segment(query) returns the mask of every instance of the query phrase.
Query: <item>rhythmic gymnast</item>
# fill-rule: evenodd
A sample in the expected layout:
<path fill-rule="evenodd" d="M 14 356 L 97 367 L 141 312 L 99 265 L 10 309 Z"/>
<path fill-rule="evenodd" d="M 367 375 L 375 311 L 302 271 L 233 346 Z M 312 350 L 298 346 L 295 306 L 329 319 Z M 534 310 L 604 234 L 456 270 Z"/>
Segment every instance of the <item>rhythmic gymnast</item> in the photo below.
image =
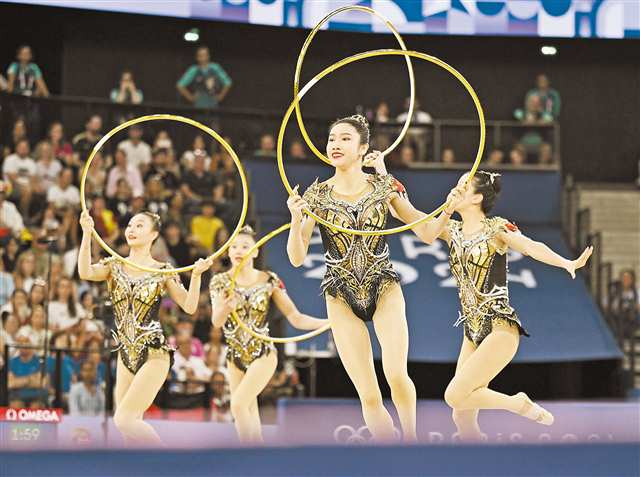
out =
<path fill-rule="evenodd" d="M 394 271 L 389 256 L 389 247 L 383 235 L 361 236 L 335 231 L 320 225 L 327 270 L 321 286 L 326 302 L 328 316 L 339 356 L 360 397 L 364 419 L 375 441 L 387 441 L 395 438 L 392 418 L 384 406 L 375 373 L 370 337 L 365 322 L 372 321 L 381 346 L 384 373 L 391 389 L 392 399 L 399 415 L 404 441 L 416 441 L 416 390 L 407 372 L 408 330 L 399 275 Z M 330 222 L 343 227 L 361 230 L 383 230 L 390 211 L 406 224 L 425 216 L 411 205 L 402 185 L 386 172 L 383 155 L 377 151 L 367 154 L 369 146 L 369 126 L 363 116 L 353 116 L 335 121 L 330 127 L 326 153 L 335 168 L 335 174 L 325 182 L 315 181 L 301 197 L 295 188 L 287 203 L 292 217 L 287 247 L 290 262 L 295 266 L 301 266 L 308 251 L 309 243 L 316 221 L 302 213 L 304 208 Z M 444 228 L 460 193 L 454 189 L 449 196 L 449 215 L 441 214 L 438 219 L 414 227 L 413 231 L 426 241 L 434 241 Z M 373 166 L 377 173 L 369 174 L 362 171 L 362 166 Z"/>
<path fill-rule="evenodd" d="M 457 188 L 463 192 L 462 200 L 454 208 L 460 215 L 463 221 L 451 220 L 439 237 L 448 243 L 450 268 L 457 281 L 462 311 L 455 325 L 464 324 L 463 338 L 455 374 L 445 391 L 444 399 L 453 410 L 452 415 L 461 440 L 471 441 L 485 439 L 478 425 L 478 410 L 483 409 L 501 409 L 510 411 L 545 425 L 551 425 L 554 419 L 551 413 L 534 402 L 523 392 L 511 396 L 488 389 L 489 383 L 511 362 L 518 348 L 520 335 L 528 335 L 516 313 L 509 303 L 507 276 L 507 250 L 510 248 L 541 262 L 565 269 L 574 279 L 576 270 L 585 265 L 594 248 L 589 247 L 575 260 L 568 260 L 555 253 L 546 245 L 526 237 L 510 222 L 500 217 L 487 217 L 501 191 L 501 178 L 499 174 L 480 171 L 466 184 L 468 174 L 462 175 Z"/>
<path fill-rule="evenodd" d="M 185 290 L 176 274 L 144 273 L 131 268 L 112 256 L 92 265 L 91 252 L 91 238 L 94 222 L 88 211 L 84 211 L 80 219 L 83 235 L 78 258 L 78 269 L 81 280 L 107 281 L 109 293 L 114 309 L 116 329 L 113 333 L 117 344 L 118 358 L 115 391 L 116 410 L 114 416 L 114 423 L 128 443 L 163 445 L 153 427 L 143 421 L 143 414 L 152 403 L 166 379 L 171 366 L 173 350 L 168 344 L 158 317 L 161 298 L 167 293 L 187 314 L 193 314 L 197 307 L 202 273 L 211 266 L 211 259 L 197 261 L 191 275 L 189 290 Z M 169 264 L 158 263 L 153 258 L 150 251 L 152 244 L 158 236 L 161 225 L 159 216 L 148 212 L 141 212 L 132 217 L 125 231 L 125 237 L 130 248 L 129 260 L 142 266 L 161 269 L 171 268 Z"/>
<path fill-rule="evenodd" d="M 262 271 L 254 268 L 254 261 L 258 254 L 257 250 L 245 261 L 240 270 L 236 270 L 246 253 L 255 245 L 255 234 L 251 227 L 245 226 L 231 244 L 229 250 L 232 267 L 229 271 L 213 275 L 210 284 L 210 293 L 212 304 L 212 322 L 214 327 L 223 327 L 227 345 L 227 360 L 231 392 L 231 409 L 239 439 L 244 443 L 261 443 L 263 439 L 257 398 L 273 376 L 277 365 L 277 353 L 272 343 L 254 337 L 240 326 L 232 314 L 234 310 L 240 319 L 256 333 L 269 335 L 267 317 L 271 300 L 295 328 L 313 330 L 325 325 L 326 320 L 322 320 L 300 313 L 287 293 L 283 283 L 276 274 L 270 271 Z M 234 292 L 229 294 L 233 275 L 238 272 Z"/>

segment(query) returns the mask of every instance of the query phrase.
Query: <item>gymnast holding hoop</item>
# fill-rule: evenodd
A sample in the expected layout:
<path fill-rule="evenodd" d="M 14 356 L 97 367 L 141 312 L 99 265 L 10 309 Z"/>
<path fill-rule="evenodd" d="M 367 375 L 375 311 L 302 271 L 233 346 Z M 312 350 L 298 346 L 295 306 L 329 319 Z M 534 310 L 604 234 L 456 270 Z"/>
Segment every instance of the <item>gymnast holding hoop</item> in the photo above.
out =
<path fill-rule="evenodd" d="M 364 235 L 341 232 L 320 224 L 327 269 L 321 288 L 326 299 L 327 312 L 339 356 L 359 395 L 365 422 L 375 441 L 393 441 L 395 432 L 391 416 L 384 406 L 375 373 L 370 337 L 365 322 L 372 321 L 381 346 L 383 367 L 400 420 L 404 441 L 416 442 L 416 389 L 407 372 L 408 344 L 408 330 L 405 313 L 405 304 L 398 277 L 390 262 L 388 244 L 382 235 Z M 390 207 L 397 218 L 406 223 L 425 216 L 411 205 L 401 184 L 386 172 L 383 155 L 377 151 L 366 155 L 369 147 L 369 125 L 363 116 L 352 116 L 335 121 L 330 127 L 326 153 L 335 169 L 334 175 L 325 182 L 314 181 L 301 198 L 295 187 L 287 202 L 292 218 L 287 247 L 290 262 L 297 267 L 303 263 L 316 222 L 312 217 L 302 215 L 305 209 L 338 226 L 359 231 L 380 231 L 384 229 Z M 425 241 L 432 241 L 442 232 L 461 194 L 454 188 L 449 195 L 447 208 L 437 219 L 415 226 L 412 230 Z M 377 174 L 366 174 L 362 166 L 373 166 Z"/>
<path fill-rule="evenodd" d="M 110 298 L 113 303 L 116 327 L 114 335 L 117 345 L 118 357 L 116 374 L 114 423 L 128 443 L 151 445 L 163 445 L 153 427 L 143 421 L 143 414 L 152 403 L 167 377 L 173 358 L 173 349 L 169 346 L 158 317 L 161 299 L 167 293 L 177 305 L 189 314 L 195 313 L 198 304 L 201 276 L 211 265 L 212 259 L 201 259 L 196 262 L 192 271 L 188 292 L 182 285 L 177 274 L 167 274 L 166 270 L 171 268 L 170 264 L 158 263 L 151 255 L 151 246 L 158 236 L 161 226 L 159 216 L 148 212 L 141 212 L 132 217 L 125 231 L 125 237 L 130 248 L 128 260 L 143 267 L 159 269 L 155 273 L 138 271 L 113 256 L 92 265 L 91 239 L 95 223 L 86 209 L 80 218 L 83 235 L 78 258 L 78 269 L 81 280 L 98 281 L 107 281 Z"/>
<path fill-rule="evenodd" d="M 300 312 L 287 293 L 284 284 L 274 272 L 257 270 L 253 264 L 259 253 L 255 246 L 255 233 L 251 227 L 245 225 L 229 247 L 229 255 L 232 265 L 230 270 L 214 275 L 210 282 L 210 293 L 212 305 L 212 323 L 214 327 L 223 327 L 227 347 L 227 361 L 231 394 L 231 410 L 239 439 L 244 443 L 263 443 L 257 397 L 272 378 L 277 366 L 277 351 L 272 343 L 254 336 L 240 326 L 239 321 L 248 326 L 253 332 L 268 336 L 268 314 L 271 300 L 293 326 L 299 329 L 314 330 L 326 325 L 326 320 L 317 319 Z"/>
<path fill-rule="evenodd" d="M 461 441 L 476 441 L 485 439 L 478 425 L 478 410 L 483 409 L 502 409 L 515 413 L 544 425 L 551 425 L 554 419 L 551 413 L 534 402 L 522 391 L 512 396 L 489 389 L 489 384 L 511 361 L 518 350 L 520 335 L 528 335 L 516 313 L 509 303 L 507 276 L 507 250 L 510 248 L 543 263 L 565 269 L 574 279 L 576 270 L 584 266 L 594 249 L 588 246 L 576 260 L 565 259 L 546 246 L 523 235 L 514 224 L 500 217 L 486 217 L 493 207 L 501 188 L 501 174 L 479 171 L 470 182 L 467 174 L 461 176 L 457 186 L 462 192 L 462 200 L 458 201 L 455 209 L 460 215 L 463 221 L 451 220 L 438 237 L 446 241 L 450 248 L 449 264 L 458 285 L 462 311 L 454 326 L 464 323 L 464 332 L 455 374 L 445 392 L 444 399 L 453 410 L 452 415 Z"/>

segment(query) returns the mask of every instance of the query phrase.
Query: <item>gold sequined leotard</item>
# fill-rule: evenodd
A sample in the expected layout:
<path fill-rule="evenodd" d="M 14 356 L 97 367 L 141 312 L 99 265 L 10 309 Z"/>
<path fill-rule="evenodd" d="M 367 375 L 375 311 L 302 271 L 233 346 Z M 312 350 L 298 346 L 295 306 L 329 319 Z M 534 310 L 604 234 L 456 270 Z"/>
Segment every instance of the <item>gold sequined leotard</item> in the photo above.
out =
<path fill-rule="evenodd" d="M 319 224 L 323 245 L 325 250 L 326 272 L 321 285 L 322 292 L 341 299 L 350 306 L 355 315 L 364 321 L 372 321 L 376 308 L 377 302 L 389 285 L 400 282 L 400 278 L 393 268 L 389 256 L 389 246 L 384 236 L 364 236 L 345 234 Z M 332 196 L 332 186 L 316 181 L 305 191 L 303 198 L 315 214 L 331 223 L 347 228 L 363 230 L 383 230 L 386 226 L 389 209 L 388 203 L 394 194 L 405 194 L 404 187 L 390 175 L 370 174 L 368 180 L 374 189 L 355 203 L 351 203 L 337 199 Z"/>
<path fill-rule="evenodd" d="M 114 309 L 116 329 L 112 331 L 116 344 L 114 351 L 119 351 L 123 363 L 129 371 L 135 374 L 142 366 L 150 355 L 169 353 L 172 360 L 174 351 L 168 344 L 158 317 L 160 302 L 165 292 L 165 280 L 170 279 L 177 280 L 177 276 L 169 278 L 165 275 L 158 273 L 151 273 L 138 277 L 132 277 L 124 271 L 122 263 L 114 257 L 103 259 L 100 263 L 109 268 L 109 275 L 107 279 L 108 290 Z"/>
<path fill-rule="evenodd" d="M 468 339 L 479 345 L 491 332 L 495 323 L 500 322 L 518 327 L 520 334 L 529 336 L 523 327 L 515 311 L 509 303 L 507 276 L 507 246 L 496 237 L 502 231 L 518 231 L 517 227 L 501 217 L 484 218 L 482 230 L 468 239 L 462 235 L 462 221 L 450 220 L 447 226 L 449 237 L 450 256 L 449 260 L 451 271 L 458 283 L 460 300 L 462 309 L 454 326 L 464 323 L 464 332 Z"/>
<path fill-rule="evenodd" d="M 239 318 L 255 332 L 265 335 L 269 335 L 269 329 L 267 318 L 272 295 L 275 289 L 280 288 L 284 290 L 284 284 L 274 272 L 265 272 L 269 275 L 267 281 L 250 287 L 241 287 L 236 285 L 235 290 L 238 301 L 238 306 L 235 310 Z M 229 315 L 223 326 L 223 330 L 227 344 L 227 360 L 233 362 L 238 369 L 245 371 L 254 360 L 275 350 L 273 343 L 256 338 L 242 328 L 237 322 L 233 315 Z M 212 304 L 218 296 L 230 289 L 231 277 L 230 272 L 224 272 L 213 276 L 210 283 L 210 293 Z"/>

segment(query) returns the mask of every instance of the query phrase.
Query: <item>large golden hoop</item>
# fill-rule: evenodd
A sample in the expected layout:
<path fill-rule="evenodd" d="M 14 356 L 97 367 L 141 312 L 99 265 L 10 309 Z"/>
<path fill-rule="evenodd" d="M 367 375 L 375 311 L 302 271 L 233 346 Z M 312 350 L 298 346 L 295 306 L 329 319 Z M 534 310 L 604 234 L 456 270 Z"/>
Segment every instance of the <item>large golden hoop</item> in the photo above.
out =
<path fill-rule="evenodd" d="M 420 52 L 389 49 L 376 50 L 360 53 L 343 59 L 326 68 L 307 83 L 293 100 L 283 118 L 278 136 L 277 151 L 277 160 L 281 179 L 288 193 L 292 195 L 293 191 L 285 172 L 284 165 L 283 147 L 285 130 L 291 115 L 297 104 L 300 100 L 318 81 L 332 72 L 348 64 L 367 58 L 382 56 L 409 56 L 431 62 L 447 70 L 461 82 L 470 95 L 475 105 L 478 115 L 480 127 L 480 140 L 475 160 L 467 178 L 467 182 L 471 180 L 476 172 L 483 155 L 486 133 L 484 114 L 479 100 L 473 88 L 460 72 L 454 68 L 438 58 Z M 387 235 L 404 232 L 436 216 L 446 208 L 446 202 L 424 217 L 411 223 L 385 230 L 361 230 L 346 228 L 331 223 L 319 217 L 311 211 L 306 209 L 303 211 L 317 222 L 332 230 L 352 235 L 370 236 L 379 235 Z"/>
<path fill-rule="evenodd" d="M 330 328 L 330 324 L 327 319 L 327 324 L 315 330 L 298 336 L 281 338 L 261 334 L 256 332 L 243 322 L 234 310 L 232 315 L 243 330 L 250 334 L 254 337 L 261 340 L 277 343 L 287 343 L 301 341 L 312 338 L 321 334 Z M 274 230 L 267 234 L 255 243 L 253 247 L 245 254 L 236 268 L 231 278 L 230 291 L 233 292 L 235 288 L 237 276 L 246 261 L 254 251 L 258 249 L 272 238 L 290 228 L 290 223 L 282 226 Z"/>
<path fill-rule="evenodd" d="M 90 165 L 95 156 L 109 139 L 122 130 L 132 125 L 144 122 L 158 120 L 170 120 L 185 123 L 196 127 L 211 136 L 220 143 L 232 158 L 236 165 L 241 179 L 243 191 L 243 206 L 238 224 L 228 240 L 214 253 L 208 258 L 215 259 L 224 253 L 238 234 L 244 223 L 248 207 L 248 186 L 244 169 L 236 153 L 231 147 L 220 135 L 210 128 L 190 118 L 168 114 L 157 114 L 144 116 L 127 121 L 111 130 L 95 145 L 84 166 L 81 177 L 80 188 L 81 206 L 83 212 L 87 210 L 85 198 L 85 183 Z M 192 270 L 196 264 L 184 267 L 171 269 L 161 269 L 146 267 L 135 263 L 121 256 L 107 245 L 94 228 L 93 235 L 102 248 L 112 256 L 134 268 L 151 273 L 171 274 L 185 272 Z"/>
<path fill-rule="evenodd" d="M 356 5 L 354 6 L 346 6 L 335 10 L 323 18 L 313 29 L 307 37 L 298 56 L 294 79 L 294 98 L 298 96 L 301 70 L 306 53 L 312 41 L 317 33 L 327 21 L 337 14 L 347 11 L 361 11 L 375 16 L 382 20 L 396 38 L 402 50 L 407 51 L 406 46 L 401 36 L 395 27 L 388 19 L 378 12 L 370 8 Z M 415 79 L 410 57 L 405 57 L 409 73 L 410 89 L 410 103 L 407 118 L 402 128 L 398 137 L 383 153 L 385 155 L 391 153 L 400 143 L 404 138 L 409 128 L 414 109 L 415 97 Z M 296 101 L 295 106 L 296 117 L 301 134 L 304 140 L 313 153 L 321 160 L 331 165 L 331 161 L 315 147 L 310 138 L 303 122 L 299 101 Z"/>

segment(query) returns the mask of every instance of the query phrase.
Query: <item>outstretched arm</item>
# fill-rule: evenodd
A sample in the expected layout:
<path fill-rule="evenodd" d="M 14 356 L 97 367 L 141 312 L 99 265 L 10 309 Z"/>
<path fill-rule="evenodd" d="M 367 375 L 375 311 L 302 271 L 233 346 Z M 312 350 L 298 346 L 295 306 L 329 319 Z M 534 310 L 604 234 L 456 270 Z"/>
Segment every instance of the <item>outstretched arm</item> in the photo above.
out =
<path fill-rule="evenodd" d="M 78 271 L 80 279 L 91 281 L 101 281 L 106 280 L 109 274 L 109 268 L 101 264 L 92 264 L 91 249 L 91 236 L 94 226 L 94 222 L 88 210 L 81 213 L 80 222 L 83 232 L 83 236 L 79 250 L 78 263 Z"/>
<path fill-rule="evenodd" d="M 194 314 L 197 309 L 200 294 L 201 276 L 212 264 L 212 260 L 210 259 L 199 259 L 196 263 L 191 275 L 190 283 L 188 291 L 183 287 L 177 276 L 168 278 L 165 284 L 170 297 L 186 314 Z"/>
<path fill-rule="evenodd" d="M 565 269 L 575 279 L 575 271 L 584 266 L 591 255 L 593 251 L 593 246 L 587 247 L 577 259 L 571 260 L 563 257 L 555 252 L 542 242 L 535 241 L 516 231 L 505 231 L 498 234 L 497 238 L 501 240 L 512 249 L 543 263 Z"/>
<path fill-rule="evenodd" d="M 304 330 L 315 330 L 327 324 L 328 320 L 318 319 L 302 313 L 298 310 L 295 304 L 288 295 L 285 290 L 281 288 L 278 288 L 273 291 L 272 297 L 275 304 L 291 324 L 296 328 Z"/>
<path fill-rule="evenodd" d="M 301 266 L 308 252 L 308 248 L 315 224 L 315 222 L 312 218 L 303 216 L 303 209 L 308 208 L 307 204 L 298 193 L 298 185 L 293 189 L 293 193 L 286 202 L 291 214 L 291 226 L 288 237 L 287 246 L 287 253 L 291 264 L 295 267 Z"/>
<path fill-rule="evenodd" d="M 454 211 L 456 206 L 462 198 L 462 191 L 457 187 L 452 189 L 447 198 L 447 208 L 436 219 L 425 222 L 411 229 L 423 242 L 429 244 L 433 243 L 438 238 L 444 238 L 445 228 L 447 223 Z M 396 193 L 390 202 L 390 212 L 396 218 L 406 224 L 414 222 L 425 217 L 427 214 L 416 209 L 411 203 L 408 198 Z M 387 175 L 386 167 L 384 161 L 384 155 L 378 151 L 373 151 L 364 158 L 363 165 L 374 168 L 379 175 Z"/>

